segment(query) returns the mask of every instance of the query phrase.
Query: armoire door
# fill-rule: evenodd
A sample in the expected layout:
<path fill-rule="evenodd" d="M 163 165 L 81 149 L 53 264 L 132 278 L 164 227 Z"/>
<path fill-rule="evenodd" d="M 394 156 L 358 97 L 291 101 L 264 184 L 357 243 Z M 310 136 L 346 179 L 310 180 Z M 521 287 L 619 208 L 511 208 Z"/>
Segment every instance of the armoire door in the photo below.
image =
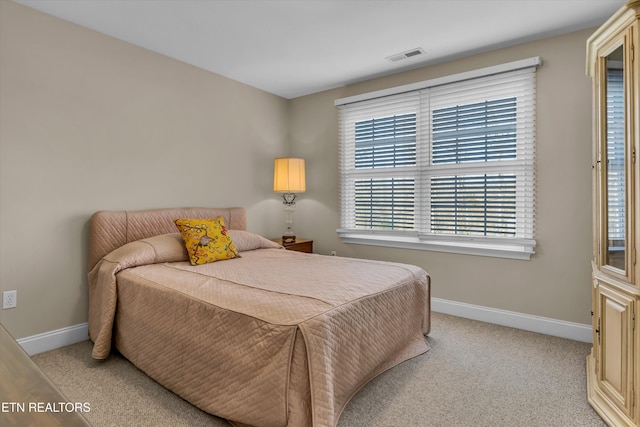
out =
<path fill-rule="evenodd" d="M 610 399 L 628 416 L 632 416 L 633 404 L 633 383 L 634 361 L 633 356 L 634 344 L 633 340 L 634 306 L 634 298 L 612 288 L 601 281 L 598 289 L 599 316 L 599 326 L 597 330 L 599 355 L 598 378 L 602 392 Z"/>

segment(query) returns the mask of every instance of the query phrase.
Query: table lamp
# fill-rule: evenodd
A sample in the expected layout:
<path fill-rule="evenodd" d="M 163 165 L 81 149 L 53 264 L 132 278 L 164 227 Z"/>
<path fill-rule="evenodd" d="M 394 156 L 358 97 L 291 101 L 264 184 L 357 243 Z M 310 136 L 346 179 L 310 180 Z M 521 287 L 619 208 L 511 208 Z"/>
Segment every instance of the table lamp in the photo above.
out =
<path fill-rule="evenodd" d="M 282 238 L 283 243 L 290 243 L 295 242 L 296 238 L 293 228 L 293 216 L 295 208 L 296 193 L 301 193 L 306 191 L 305 169 L 305 163 L 304 159 L 294 158 L 276 158 L 274 162 L 274 182 L 273 191 L 279 193 L 283 193 L 282 198 L 286 214 L 285 229 Z"/>

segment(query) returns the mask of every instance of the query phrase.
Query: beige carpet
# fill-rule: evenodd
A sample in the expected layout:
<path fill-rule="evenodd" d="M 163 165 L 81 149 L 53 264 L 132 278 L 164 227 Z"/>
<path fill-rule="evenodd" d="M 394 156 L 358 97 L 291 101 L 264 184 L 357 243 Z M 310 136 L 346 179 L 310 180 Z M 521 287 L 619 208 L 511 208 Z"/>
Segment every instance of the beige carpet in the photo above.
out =
<path fill-rule="evenodd" d="M 364 387 L 347 406 L 340 419 L 338 427 L 403 427 L 530 426 L 551 427 L 606 426 L 586 401 L 585 359 L 591 348 L 587 344 L 434 313 L 432 332 L 428 339 L 432 350 L 386 372 Z M 90 402 L 91 412 L 84 414 L 94 427 L 109 426 L 229 426 L 225 421 L 200 411 L 151 380 L 120 356 L 112 356 L 105 362 L 93 361 L 90 356 L 91 343 L 87 341 L 34 356 L 34 360 L 72 402 Z"/>

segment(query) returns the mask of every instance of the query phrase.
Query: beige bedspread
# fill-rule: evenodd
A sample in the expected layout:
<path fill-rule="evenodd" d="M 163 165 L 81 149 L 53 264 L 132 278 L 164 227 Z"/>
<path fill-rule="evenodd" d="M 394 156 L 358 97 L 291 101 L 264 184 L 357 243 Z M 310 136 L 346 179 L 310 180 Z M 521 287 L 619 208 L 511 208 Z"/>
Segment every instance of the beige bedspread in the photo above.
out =
<path fill-rule="evenodd" d="M 386 369 L 428 350 L 424 334 L 429 332 L 429 276 L 421 269 L 411 265 L 315 255 L 283 250 L 271 242 L 250 233 L 231 230 L 233 241 L 241 252 L 240 258 L 198 266 L 189 265 L 179 234 L 162 235 L 126 244 L 101 259 L 89 274 L 90 296 L 89 334 L 94 342 L 93 358 L 108 358 L 113 341 L 124 355 L 154 379 L 200 408 L 240 425 L 265 426 L 335 426 L 344 406 L 364 384 Z"/>

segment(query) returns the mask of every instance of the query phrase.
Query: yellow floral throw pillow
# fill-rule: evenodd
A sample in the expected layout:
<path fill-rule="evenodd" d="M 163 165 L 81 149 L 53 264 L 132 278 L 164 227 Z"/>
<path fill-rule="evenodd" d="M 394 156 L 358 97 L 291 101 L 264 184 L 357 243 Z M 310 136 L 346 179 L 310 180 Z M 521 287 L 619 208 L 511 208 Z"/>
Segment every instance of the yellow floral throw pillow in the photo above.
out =
<path fill-rule="evenodd" d="M 198 265 L 239 257 L 239 254 L 229 234 L 222 217 L 202 219 L 181 218 L 174 221 L 180 232 L 190 258 L 191 265 Z"/>

